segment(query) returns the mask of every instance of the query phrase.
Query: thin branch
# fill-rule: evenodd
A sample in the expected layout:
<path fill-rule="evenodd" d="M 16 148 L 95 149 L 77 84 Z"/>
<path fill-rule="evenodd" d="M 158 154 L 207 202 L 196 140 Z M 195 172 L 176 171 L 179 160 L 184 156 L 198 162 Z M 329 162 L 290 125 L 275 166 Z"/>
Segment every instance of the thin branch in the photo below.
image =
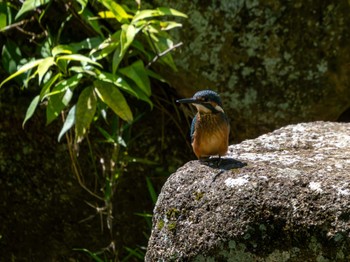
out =
<path fill-rule="evenodd" d="M 175 49 L 183 44 L 183 42 L 180 42 L 176 44 L 162 52 L 158 54 L 153 58 L 151 62 L 150 61 L 146 67 L 147 68 L 148 68 L 155 62 L 160 58 Z"/>
<path fill-rule="evenodd" d="M 0 28 L 0 32 L 1 32 L 13 29 L 25 24 L 34 20 L 34 17 L 29 18 L 31 19 L 27 19 L 17 22 L 18 23 L 14 23 L 5 27 L 1 29 Z"/>

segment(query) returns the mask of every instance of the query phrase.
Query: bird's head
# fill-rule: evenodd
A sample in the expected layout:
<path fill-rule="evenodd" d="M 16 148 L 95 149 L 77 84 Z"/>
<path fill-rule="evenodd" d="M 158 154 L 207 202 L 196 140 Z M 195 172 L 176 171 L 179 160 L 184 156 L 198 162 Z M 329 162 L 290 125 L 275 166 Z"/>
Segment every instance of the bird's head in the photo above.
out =
<path fill-rule="evenodd" d="M 220 96 L 215 92 L 211 90 L 203 90 L 201 91 L 197 91 L 192 98 L 188 98 L 177 100 L 178 103 L 190 103 L 194 105 L 200 113 L 213 113 L 224 112 L 223 108 L 222 107 L 222 102 Z"/>

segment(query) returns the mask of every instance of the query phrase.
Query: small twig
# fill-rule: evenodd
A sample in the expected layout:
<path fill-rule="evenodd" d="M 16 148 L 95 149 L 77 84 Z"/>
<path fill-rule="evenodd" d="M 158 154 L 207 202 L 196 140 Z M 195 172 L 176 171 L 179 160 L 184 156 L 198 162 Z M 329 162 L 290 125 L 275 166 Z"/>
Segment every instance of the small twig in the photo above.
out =
<path fill-rule="evenodd" d="M 158 54 L 153 58 L 151 62 L 150 61 L 146 67 L 147 68 L 148 68 L 155 62 L 160 58 L 170 52 L 183 44 L 183 42 L 180 42 L 176 44 L 162 52 Z"/>
<path fill-rule="evenodd" d="M 10 25 L 3 27 L 5 28 L 0 29 L 0 33 L 1 32 L 13 29 L 25 24 L 29 22 L 34 20 L 34 17 L 31 17 L 31 19 L 27 19 L 20 21 L 16 23 L 14 23 Z"/>

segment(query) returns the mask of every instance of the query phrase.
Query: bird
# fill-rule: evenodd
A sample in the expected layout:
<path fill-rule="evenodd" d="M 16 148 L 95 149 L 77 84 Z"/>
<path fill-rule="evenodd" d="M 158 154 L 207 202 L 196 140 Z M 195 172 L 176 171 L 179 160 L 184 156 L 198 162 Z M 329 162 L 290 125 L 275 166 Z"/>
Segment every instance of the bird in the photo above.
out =
<path fill-rule="evenodd" d="M 178 103 L 185 103 L 195 105 L 197 112 L 192 121 L 190 134 L 191 138 L 191 143 L 194 153 L 199 160 L 207 159 L 211 156 L 219 156 L 219 159 L 227 153 L 228 149 L 230 128 L 229 120 L 223 109 L 221 98 L 217 93 L 211 90 L 203 90 L 196 92 L 192 98 L 186 98 L 177 100 Z"/>

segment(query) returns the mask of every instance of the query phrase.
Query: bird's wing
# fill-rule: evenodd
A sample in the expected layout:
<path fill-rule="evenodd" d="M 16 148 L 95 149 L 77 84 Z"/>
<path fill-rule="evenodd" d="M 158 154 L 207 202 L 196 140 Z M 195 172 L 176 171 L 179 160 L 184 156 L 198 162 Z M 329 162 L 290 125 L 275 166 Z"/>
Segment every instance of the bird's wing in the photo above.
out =
<path fill-rule="evenodd" d="M 196 114 L 193 119 L 191 125 L 190 135 L 191 137 L 191 142 L 193 142 L 194 136 L 195 126 L 197 119 L 197 114 Z"/>

